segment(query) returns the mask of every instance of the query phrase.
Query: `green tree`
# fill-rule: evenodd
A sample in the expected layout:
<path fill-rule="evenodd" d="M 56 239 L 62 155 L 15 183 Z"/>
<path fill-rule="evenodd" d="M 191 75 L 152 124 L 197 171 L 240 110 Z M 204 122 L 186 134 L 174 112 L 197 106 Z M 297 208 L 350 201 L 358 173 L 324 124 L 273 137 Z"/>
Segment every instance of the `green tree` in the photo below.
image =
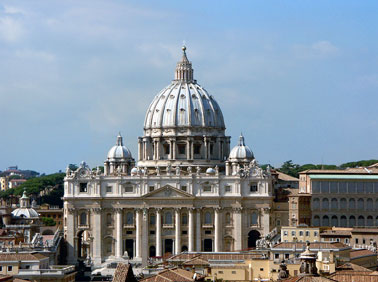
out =
<path fill-rule="evenodd" d="M 294 177 L 298 177 L 298 174 L 300 167 L 298 164 L 294 164 L 292 160 L 287 160 L 289 161 L 284 162 L 280 169 L 278 170 L 286 174 L 290 175 Z"/>
<path fill-rule="evenodd" d="M 55 226 L 56 224 L 56 222 L 51 218 L 47 217 L 43 217 L 41 218 L 44 225 L 47 226 Z"/>

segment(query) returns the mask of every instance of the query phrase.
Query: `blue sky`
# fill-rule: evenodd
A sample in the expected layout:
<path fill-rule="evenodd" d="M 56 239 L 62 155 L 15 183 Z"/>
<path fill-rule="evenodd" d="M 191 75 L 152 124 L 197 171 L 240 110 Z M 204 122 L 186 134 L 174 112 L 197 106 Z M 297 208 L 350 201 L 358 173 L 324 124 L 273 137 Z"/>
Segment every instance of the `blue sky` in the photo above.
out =
<path fill-rule="evenodd" d="M 86 160 L 91 167 L 102 164 L 119 131 L 123 134 L 128 146 L 137 157 L 137 137 L 142 135 L 145 112 L 152 98 L 173 79 L 175 65 L 181 54 L 181 45 L 185 39 L 189 59 L 193 62 L 195 77 L 217 100 L 223 111 L 228 135 L 232 136 L 232 147 L 236 142 L 241 130 L 260 163 L 270 163 L 277 166 L 290 159 L 297 163 L 338 164 L 354 160 L 378 158 L 378 30 L 378 1 L 108 1 L 85 0 L 59 1 L 11 1 L 1 0 L 0 5 L 0 115 L 1 126 L 0 171 L 12 165 L 49 173 L 65 168 L 67 164 Z"/>

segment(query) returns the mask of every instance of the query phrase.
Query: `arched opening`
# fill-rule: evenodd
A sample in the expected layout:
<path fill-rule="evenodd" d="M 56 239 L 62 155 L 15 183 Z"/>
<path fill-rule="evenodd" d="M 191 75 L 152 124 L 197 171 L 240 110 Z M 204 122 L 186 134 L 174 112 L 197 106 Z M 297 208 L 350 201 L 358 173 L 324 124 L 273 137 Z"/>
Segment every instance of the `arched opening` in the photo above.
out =
<path fill-rule="evenodd" d="M 155 246 L 150 246 L 149 251 L 149 257 L 156 257 L 156 250 Z"/>
<path fill-rule="evenodd" d="M 312 203 L 313 209 L 318 210 L 320 207 L 320 202 L 319 198 L 315 198 Z"/>
<path fill-rule="evenodd" d="M 173 252 L 173 240 L 171 239 L 165 239 L 164 242 L 164 253 L 167 254 L 172 254 Z"/>
<path fill-rule="evenodd" d="M 188 250 L 188 248 L 185 244 L 183 247 L 182 245 L 181 252 L 187 252 Z"/>
<path fill-rule="evenodd" d="M 86 257 L 84 255 L 83 242 L 83 238 L 84 230 L 82 230 L 77 233 L 77 257 L 78 259 L 82 259 Z"/>
<path fill-rule="evenodd" d="M 374 208 L 373 201 L 370 197 L 368 200 L 367 198 L 367 210 L 372 211 Z"/>
<path fill-rule="evenodd" d="M 329 200 L 326 198 L 325 197 L 322 201 L 322 209 L 327 210 L 329 209 Z"/>
<path fill-rule="evenodd" d="M 204 252 L 212 252 L 212 239 L 204 239 Z"/>
<path fill-rule="evenodd" d="M 349 200 L 349 210 L 354 210 L 356 206 L 355 202 L 355 198 L 354 200 L 353 198 Z"/>
<path fill-rule="evenodd" d="M 51 229 L 47 229 L 43 231 L 42 234 L 43 235 L 54 235 L 54 231 L 51 230 Z"/>
<path fill-rule="evenodd" d="M 326 215 L 324 215 L 322 219 L 322 226 L 329 226 L 329 217 Z"/>
<path fill-rule="evenodd" d="M 315 217 L 314 215 L 314 220 L 313 225 L 316 227 L 320 226 L 320 218 L 317 214 Z"/>
<path fill-rule="evenodd" d="M 259 240 L 261 235 L 259 231 L 255 230 L 251 230 L 248 234 L 248 248 L 255 248 L 256 246 L 256 240 L 257 242 L 258 238 Z"/>
<path fill-rule="evenodd" d="M 347 220 L 346 216 L 341 216 L 340 223 L 341 227 L 347 227 Z"/>
<path fill-rule="evenodd" d="M 350 216 L 349 221 L 349 227 L 354 227 L 356 225 L 356 221 L 355 216 Z"/>
<path fill-rule="evenodd" d="M 338 202 L 336 198 L 333 198 L 331 201 L 331 209 L 333 210 L 337 210 L 338 208 Z"/>
<path fill-rule="evenodd" d="M 358 226 L 365 226 L 365 220 L 364 216 L 360 215 L 358 218 Z"/>
<path fill-rule="evenodd" d="M 360 210 L 364 210 L 364 199 L 360 198 L 359 200 L 358 198 L 358 209 Z"/>
<path fill-rule="evenodd" d="M 335 215 L 333 215 L 331 219 L 331 225 L 337 227 L 338 227 L 338 217 Z"/>
<path fill-rule="evenodd" d="M 373 226 L 374 225 L 373 218 L 372 216 L 368 216 L 367 219 L 367 226 Z"/>
<path fill-rule="evenodd" d="M 347 202 L 345 198 L 342 198 L 340 201 L 340 209 L 343 210 L 347 209 Z"/>
<path fill-rule="evenodd" d="M 126 239 L 125 242 L 125 249 L 130 259 L 133 258 L 134 252 L 134 240 L 132 239 Z"/>

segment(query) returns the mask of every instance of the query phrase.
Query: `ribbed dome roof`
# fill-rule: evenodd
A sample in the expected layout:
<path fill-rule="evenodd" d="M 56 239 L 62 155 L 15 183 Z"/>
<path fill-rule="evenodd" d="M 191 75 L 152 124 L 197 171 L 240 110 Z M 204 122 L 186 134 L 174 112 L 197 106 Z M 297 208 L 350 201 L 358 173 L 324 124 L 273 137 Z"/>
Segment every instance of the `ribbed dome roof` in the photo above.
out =
<path fill-rule="evenodd" d="M 31 218 L 39 217 L 39 214 L 32 208 L 18 208 L 13 211 L 12 210 L 12 215 L 16 217 Z"/>
<path fill-rule="evenodd" d="M 254 156 L 252 150 L 247 146 L 245 144 L 243 135 L 240 135 L 239 139 L 239 143 L 232 149 L 229 156 L 229 160 L 232 161 L 249 161 L 254 159 Z"/>
<path fill-rule="evenodd" d="M 117 141 L 116 145 L 112 147 L 109 151 L 107 155 L 108 160 L 114 160 L 114 161 L 126 159 L 132 159 L 132 155 L 130 151 L 127 147 L 123 145 L 123 139 L 121 135 L 119 134 L 117 137 Z"/>
<path fill-rule="evenodd" d="M 182 127 L 205 127 L 225 129 L 224 119 L 220 107 L 211 95 L 193 79 L 193 71 L 191 62 L 187 58 L 184 46 L 183 49 L 183 56 L 181 61 L 177 65 L 175 75 L 175 79 L 154 98 L 147 111 L 144 125 L 144 129 Z"/>

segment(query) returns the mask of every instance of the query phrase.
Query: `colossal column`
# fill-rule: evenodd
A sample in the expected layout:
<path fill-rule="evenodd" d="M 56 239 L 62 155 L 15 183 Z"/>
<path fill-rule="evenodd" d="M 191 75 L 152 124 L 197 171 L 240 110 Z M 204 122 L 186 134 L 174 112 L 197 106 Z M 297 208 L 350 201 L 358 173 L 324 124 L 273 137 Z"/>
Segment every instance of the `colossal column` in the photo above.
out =
<path fill-rule="evenodd" d="M 233 235 L 235 240 L 234 251 L 238 251 L 242 250 L 242 208 L 237 208 L 233 209 L 234 224 L 234 228 L 233 231 L 234 235 Z"/>
<path fill-rule="evenodd" d="M 189 210 L 189 222 L 188 239 L 188 250 L 189 252 L 193 252 L 194 250 L 194 210 L 195 209 L 191 208 Z"/>
<path fill-rule="evenodd" d="M 141 239 L 142 231 L 142 211 L 141 209 L 137 209 L 136 212 L 136 258 L 141 258 L 141 245 L 142 237 Z"/>
<path fill-rule="evenodd" d="M 77 260 L 77 256 L 75 254 L 75 238 L 74 240 L 75 234 L 75 226 L 74 219 L 75 209 L 73 208 L 67 208 L 66 231 L 67 239 L 68 263 L 73 264 L 75 264 Z"/>
<path fill-rule="evenodd" d="M 220 225 L 220 208 L 216 208 L 215 211 L 214 223 L 215 225 L 214 243 L 215 247 L 215 252 L 220 252 L 221 250 L 221 246 Z"/>
<path fill-rule="evenodd" d="M 181 225 L 180 210 L 181 209 L 177 208 L 175 210 L 175 253 L 176 255 L 180 253 L 181 249 Z"/>
<path fill-rule="evenodd" d="M 97 208 L 92 208 L 93 218 L 93 257 L 94 265 L 100 265 L 102 262 L 102 209 L 99 207 L 95 207 Z"/>
<path fill-rule="evenodd" d="M 116 237 L 115 252 L 115 256 L 119 258 L 120 257 L 122 256 L 122 233 L 122 212 L 123 212 L 121 208 L 117 208 L 115 209 L 116 219 Z"/>
<path fill-rule="evenodd" d="M 156 255 L 157 257 L 161 257 L 162 256 L 161 235 L 161 209 L 159 208 L 157 209 L 156 210 Z"/>
<path fill-rule="evenodd" d="M 201 252 L 202 247 L 201 232 L 202 229 L 201 224 L 201 210 L 199 209 L 197 209 L 197 213 L 196 228 L 196 244 L 197 252 Z"/>

